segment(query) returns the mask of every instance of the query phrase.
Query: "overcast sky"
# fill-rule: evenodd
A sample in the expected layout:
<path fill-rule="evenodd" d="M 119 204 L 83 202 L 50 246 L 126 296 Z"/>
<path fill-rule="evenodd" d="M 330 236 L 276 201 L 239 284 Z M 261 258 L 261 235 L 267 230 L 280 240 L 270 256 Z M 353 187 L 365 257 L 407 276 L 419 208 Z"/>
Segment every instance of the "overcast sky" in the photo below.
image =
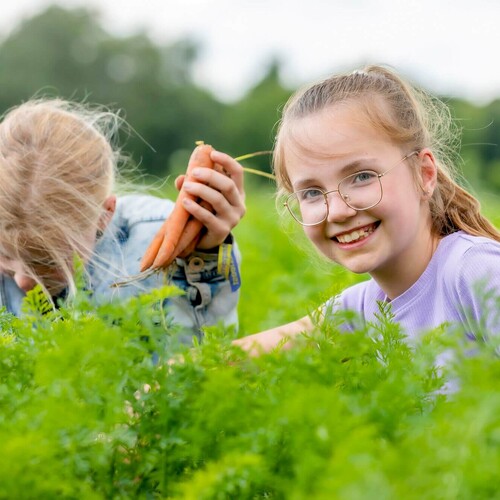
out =
<path fill-rule="evenodd" d="M 156 42 L 167 43 L 184 36 L 194 37 L 201 42 L 204 49 L 195 70 L 198 81 L 224 99 L 236 98 L 258 79 L 271 58 L 277 56 L 284 61 L 286 83 L 295 86 L 320 78 L 338 70 L 352 69 L 366 62 L 383 62 L 393 66 L 414 80 L 436 92 L 453 96 L 462 96 L 481 103 L 500 96 L 500 0 L 196 0 L 15 0 L 1 4 L 0 31 L 4 36 L 24 18 L 32 16 L 54 2 L 69 7 L 84 6 L 97 8 L 101 13 L 104 27 L 111 32 L 125 35 L 145 29 Z"/>

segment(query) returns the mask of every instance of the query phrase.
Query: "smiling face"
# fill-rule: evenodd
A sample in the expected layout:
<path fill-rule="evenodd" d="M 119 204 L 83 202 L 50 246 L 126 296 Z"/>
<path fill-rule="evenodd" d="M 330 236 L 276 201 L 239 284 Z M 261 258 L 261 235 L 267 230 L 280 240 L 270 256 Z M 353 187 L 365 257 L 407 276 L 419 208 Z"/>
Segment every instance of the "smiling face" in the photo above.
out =
<path fill-rule="evenodd" d="M 327 257 L 356 273 L 370 273 L 391 299 L 400 294 L 416 281 L 427 265 L 437 244 L 431 230 L 430 212 L 425 191 L 433 189 L 435 184 L 435 170 L 431 153 L 424 150 L 381 177 L 383 192 L 382 200 L 375 206 L 367 210 L 358 211 L 351 208 L 334 192 L 328 195 L 329 211 L 327 219 L 321 224 L 304 228 L 307 235 L 317 248 Z M 340 181 L 345 177 L 362 170 L 372 170 L 381 174 L 398 164 L 404 156 L 412 152 L 402 149 L 393 143 L 389 138 L 369 124 L 360 106 L 344 102 L 294 121 L 290 128 L 286 151 L 286 170 L 294 191 L 306 188 L 318 188 L 324 191 L 336 190 Z M 421 186 L 416 185 L 413 169 L 417 169 L 421 179 Z"/>

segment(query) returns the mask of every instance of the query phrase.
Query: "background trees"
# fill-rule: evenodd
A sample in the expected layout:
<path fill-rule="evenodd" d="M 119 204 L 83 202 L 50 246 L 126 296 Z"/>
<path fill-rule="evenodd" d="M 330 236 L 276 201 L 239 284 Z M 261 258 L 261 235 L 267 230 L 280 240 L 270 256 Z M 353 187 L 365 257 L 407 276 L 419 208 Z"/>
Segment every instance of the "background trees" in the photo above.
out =
<path fill-rule="evenodd" d="M 196 140 L 202 139 L 231 154 L 238 155 L 271 148 L 275 124 L 279 118 L 279 112 L 292 90 L 285 87 L 280 79 L 280 61 L 271 62 L 264 77 L 239 100 L 229 104 L 218 99 L 207 90 L 194 83 L 191 70 L 201 48 L 193 41 L 184 39 L 167 46 L 158 46 L 144 32 L 127 37 L 115 37 L 103 27 L 98 12 L 86 9 L 69 9 L 54 6 L 22 23 L 0 44 L 0 112 L 34 96 L 60 96 L 102 104 L 121 111 L 133 130 L 121 138 L 125 148 L 144 172 L 162 177 L 184 167 L 185 156 Z M 462 149 L 466 176 L 476 185 L 500 190 L 500 150 L 497 145 L 500 134 L 500 99 L 482 107 L 463 100 L 451 100 L 450 105 L 463 126 Z M 265 157 L 254 160 L 263 169 L 269 168 L 269 159 Z"/>

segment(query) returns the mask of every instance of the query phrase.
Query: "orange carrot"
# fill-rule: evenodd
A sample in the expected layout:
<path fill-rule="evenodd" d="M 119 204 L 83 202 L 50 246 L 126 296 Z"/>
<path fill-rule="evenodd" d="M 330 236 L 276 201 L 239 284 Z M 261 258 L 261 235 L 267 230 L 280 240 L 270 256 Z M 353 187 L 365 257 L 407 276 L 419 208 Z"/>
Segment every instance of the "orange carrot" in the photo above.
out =
<path fill-rule="evenodd" d="M 196 201 L 195 197 L 189 194 L 182 187 L 170 216 L 165 221 L 145 253 L 141 262 L 141 272 L 153 266 L 155 268 L 164 267 L 173 261 L 178 254 L 175 254 L 176 247 L 190 217 L 190 214 L 184 208 L 182 203 L 184 199 L 188 198 Z M 214 168 L 214 164 L 209 155 L 213 150 L 212 146 L 204 144 L 199 144 L 194 150 L 190 158 L 186 173 L 185 181 L 198 182 L 192 175 L 193 168 L 201 167 Z M 202 227 L 202 223 L 198 223 L 198 234 Z M 192 237 L 186 245 L 192 241 Z"/>
<path fill-rule="evenodd" d="M 184 250 L 180 251 L 179 252 L 178 256 L 182 258 L 185 258 L 191 254 L 196 248 L 202 235 L 201 231 L 196 238 L 194 238 L 191 242 Z"/>
<path fill-rule="evenodd" d="M 198 219 L 190 218 L 186 224 L 175 248 L 170 257 L 164 262 L 162 262 L 161 267 L 165 267 L 171 264 L 177 256 L 185 257 L 194 251 L 202 235 L 203 224 Z M 213 207 L 207 202 L 203 201 L 199 203 L 204 208 L 213 212 Z"/>
<path fill-rule="evenodd" d="M 190 219 L 186 225 L 184 230 L 175 249 L 171 258 L 167 261 L 165 265 L 169 265 L 177 256 L 184 257 L 192 253 L 195 249 L 200 239 L 201 239 L 203 226 L 198 220 L 194 219 Z"/>
<path fill-rule="evenodd" d="M 152 265 L 160 248 L 164 238 L 166 228 L 164 223 L 156 234 L 153 240 L 150 244 L 145 253 L 141 261 L 140 271 L 142 272 L 150 268 Z"/>

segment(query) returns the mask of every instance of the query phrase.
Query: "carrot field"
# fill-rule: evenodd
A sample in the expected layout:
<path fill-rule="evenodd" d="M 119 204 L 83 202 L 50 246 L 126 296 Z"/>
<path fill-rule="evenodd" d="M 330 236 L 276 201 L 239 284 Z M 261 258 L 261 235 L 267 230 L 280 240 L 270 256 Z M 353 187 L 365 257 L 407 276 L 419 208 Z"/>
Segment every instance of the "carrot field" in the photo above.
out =
<path fill-rule="evenodd" d="M 72 305 L 51 313 L 40 296 L 32 292 L 26 302 L 24 320 L 0 314 L 0 498 L 126 499 L 130 498 L 221 499 L 471 499 L 487 499 L 500 497 L 500 367 L 497 343 L 477 343 L 474 357 L 463 352 L 460 338 L 441 327 L 427 334 L 417 346 L 410 348 L 387 307 L 381 308 L 378 322 L 350 335 L 340 333 L 341 316 L 322 326 L 291 350 L 250 358 L 229 344 L 234 332 L 210 327 L 202 344 L 189 347 L 176 344 L 174 332 L 159 321 L 157 303 L 175 291 L 168 288 L 120 304 L 92 307 L 83 291 Z M 270 189 L 260 186 L 248 190 L 248 213 L 235 232 L 243 255 L 239 334 L 250 333 L 304 315 L 331 294 L 357 279 L 307 253 L 298 233 L 286 233 L 278 222 Z M 452 348 L 456 356 L 444 372 L 435 370 L 435 356 Z M 459 388 L 445 396 L 442 389 L 446 379 Z M 495 198 L 487 197 L 487 212 L 497 214 Z"/>

